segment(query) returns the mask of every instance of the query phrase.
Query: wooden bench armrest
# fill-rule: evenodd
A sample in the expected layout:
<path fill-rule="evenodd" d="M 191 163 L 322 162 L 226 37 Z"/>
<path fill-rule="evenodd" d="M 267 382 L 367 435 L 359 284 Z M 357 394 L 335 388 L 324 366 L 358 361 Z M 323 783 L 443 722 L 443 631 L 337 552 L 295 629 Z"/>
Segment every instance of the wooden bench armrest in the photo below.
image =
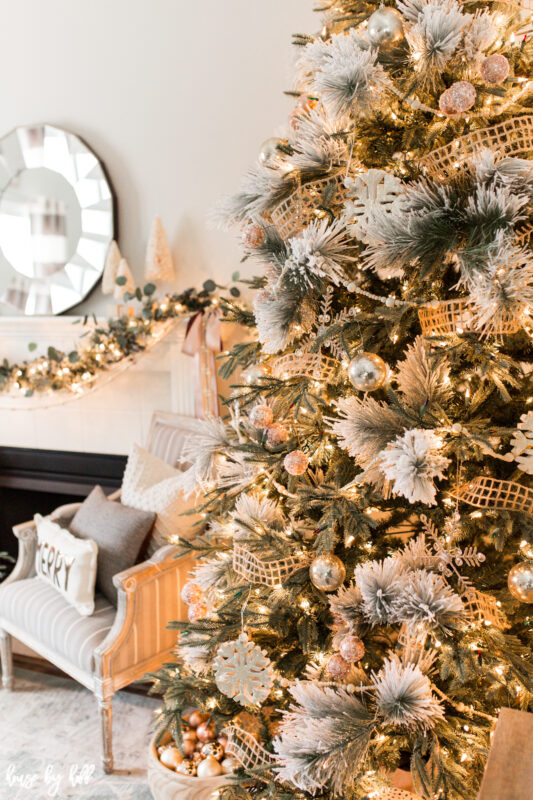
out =
<path fill-rule="evenodd" d="M 187 620 L 187 609 L 181 598 L 181 590 L 196 560 L 191 553 L 176 559 L 177 548 L 169 544 L 161 548 L 149 559 L 114 576 L 113 580 L 118 592 L 117 612 L 114 624 L 104 640 L 95 651 L 96 674 L 106 687 L 115 690 L 126 683 L 140 678 L 146 672 L 156 668 L 168 658 L 177 640 L 177 632 L 166 627 L 171 620 Z"/>

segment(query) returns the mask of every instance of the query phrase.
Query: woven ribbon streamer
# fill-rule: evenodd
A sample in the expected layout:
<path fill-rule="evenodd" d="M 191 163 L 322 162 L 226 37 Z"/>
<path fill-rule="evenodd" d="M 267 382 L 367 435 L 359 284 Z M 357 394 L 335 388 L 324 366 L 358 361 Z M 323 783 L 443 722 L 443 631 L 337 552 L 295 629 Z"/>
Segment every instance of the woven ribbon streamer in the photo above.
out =
<path fill-rule="evenodd" d="M 533 115 L 518 116 L 488 128 L 477 130 L 456 139 L 448 145 L 437 149 L 420 159 L 420 163 L 427 173 L 439 179 L 446 180 L 467 169 L 473 156 L 482 150 L 487 148 L 504 156 L 526 156 L 533 150 Z"/>
<path fill-rule="evenodd" d="M 314 215 L 315 209 L 321 204 L 324 191 L 328 186 L 333 185 L 333 191 L 327 205 L 341 205 L 344 200 L 344 184 L 345 172 L 342 171 L 322 179 L 306 183 L 300 186 L 288 197 L 277 205 L 271 212 L 271 218 L 281 237 L 287 239 L 299 232 Z"/>
<path fill-rule="evenodd" d="M 478 508 L 487 508 L 493 510 L 507 510 L 524 512 L 533 516 L 533 490 L 515 482 L 480 476 L 459 488 L 458 497 L 461 501 Z"/>
<path fill-rule="evenodd" d="M 280 586 L 289 577 L 304 566 L 309 561 L 305 555 L 300 555 L 272 561 L 261 561 L 245 547 L 234 541 L 233 558 L 233 568 L 236 573 L 250 583 L 261 584 L 273 588 Z"/>
<path fill-rule="evenodd" d="M 418 313 L 423 335 L 434 336 L 461 333 L 466 330 L 472 330 L 472 322 L 474 305 L 467 299 L 457 299 L 441 303 L 437 307 L 427 306 L 419 309 Z M 520 321 L 513 314 L 505 314 L 502 323 L 498 325 L 488 324 L 479 329 L 479 334 L 488 335 L 513 334 L 519 331 L 521 327 Z"/>
<path fill-rule="evenodd" d="M 273 757 L 270 753 L 263 748 L 251 734 L 234 725 L 230 725 L 222 731 L 228 738 L 225 750 L 226 754 L 233 757 L 246 769 L 253 769 L 271 764 Z"/>
<path fill-rule="evenodd" d="M 301 354 L 291 353 L 276 360 L 272 368 L 272 373 L 275 378 L 282 379 L 286 379 L 294 377 L 307 377 L 319 381 L 323 381 L 331 384 L 339 374 L 340 368 L 340 363 L 335 359 L 318 354 Z"/>

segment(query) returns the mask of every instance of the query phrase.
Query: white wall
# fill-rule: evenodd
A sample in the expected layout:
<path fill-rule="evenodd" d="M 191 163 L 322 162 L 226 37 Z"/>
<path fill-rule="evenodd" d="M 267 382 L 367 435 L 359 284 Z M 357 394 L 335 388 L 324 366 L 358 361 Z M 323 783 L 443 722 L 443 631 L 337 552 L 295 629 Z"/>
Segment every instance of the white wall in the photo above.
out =
<path fill-rule="evenodd" d="M 312 11 L 312 0 L 0 0 L 3 36 L 0 51 L 2 82 L 1 134 L 18 125 L 45 121 L 68 129 L 82 136 L 105 162 L 118 198 L 119 244 L 140 281 L 150 220 L 158 213 L 164 221 L 179 269 L 178 288 L 200 283 L 209 276 L 224 282 L 239 265 L 240 251 L 233 235 L 207 228 L 206 217 L 218 197 L 237 188 L 241 174 L 256 157 L 259 146 L 284 120 L 293 103 L 281 93 L 290 86 L 292 54 L 291 33 L 317 30 L 321 21 Z M 109 303 L 97 289 L 82 308 L 105 313 Z"/>

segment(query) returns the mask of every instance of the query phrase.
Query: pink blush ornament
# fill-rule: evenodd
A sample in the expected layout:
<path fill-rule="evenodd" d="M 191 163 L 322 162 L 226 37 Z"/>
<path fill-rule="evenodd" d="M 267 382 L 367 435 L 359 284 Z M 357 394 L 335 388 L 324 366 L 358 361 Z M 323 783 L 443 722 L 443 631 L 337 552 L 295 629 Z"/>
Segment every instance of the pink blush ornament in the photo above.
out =
<path fill-rule="evenodd" d="M 288 473 L 294 476 L 302 475 L 307 469 L 309 462 L 308 456 L 300 450 L 296 450 L 286 454 L 284 461 L 284 467 Z"/>
<path fill-rule="evenodd" d="M 192 623 L 202 620 L 207 616 L 208 612 L 208 607 L 203 603 L 196 603 L 189 606 L 188 611 L 188 620 Z"/>
<path fill-rule="evenodd" d="M 273 422 L 273 411 L 268 405 L 258 405 L 253 408 L 249 416 L 251 424 L 258 429 L 263 429 L 268 427 Z"/>
<path fill-rule="evenodd" d="M 339 648 L 340 654 L 347 663 L 356 663 L 362 659 L 365 652 L 365 648 L 364 644 L 360 638 L 354 635 L 347 635 L 342 640 Z"/>
<path fill-rule="evenodd" d="M 335 680 L 343 680 L 349 672 L 350 666 L 341 655 L 335 653 L 329 660 L 327 666 L 328 671 Z"/>
<path fill-rule="evenodd" d="M 263 245 L 266 240 L 266 235 L 263 227 L 256 223 L 250 223 L 244 230 L 242 234 L 242 241 L 245 246 L 250 249 L 256 249 L 262 245 Z"/>
<path fill-rule="evenodd" d="M 203 591 L 201 587 L 197 584 L 193 582 L 187 582 L 183 587 L 181 593 L 181 599 L 188 605 L 192 605 L 201 602 L 203 595 Z"/>
<path fill-rule="evenodd" d="M 450 103 L 457 113 L 463 113 L 469 110 L 476 103 L 476 91 L 474 86 L 468 81 L 457 81 L 448 89 L 449 93 Z"/>
<path fill-rule="evenodd" d="M 267 442 L 269 446 L 277 446 L 282 444 L 286 442 L 289 435 L 287 429 L 280 423 L 274 423 L 268 427 L 267 432 Z"/>
<path fill-rule="evenodd" d="M 494 54 L 484 59 L 480 68 L 480 74 L 482 79 L 489 84 L 498 84 L 503 82 L 508 77 L 510 70 L 509 60 L 504 56 L 500 54 Z"/>

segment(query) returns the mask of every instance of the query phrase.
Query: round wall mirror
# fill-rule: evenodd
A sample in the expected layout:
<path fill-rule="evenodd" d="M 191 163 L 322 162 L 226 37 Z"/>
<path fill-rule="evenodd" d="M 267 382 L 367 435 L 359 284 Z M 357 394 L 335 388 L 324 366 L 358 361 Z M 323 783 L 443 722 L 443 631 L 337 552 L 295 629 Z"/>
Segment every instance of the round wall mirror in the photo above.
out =
<path fill-rule="evenodd" d="M 0 140 L 0 300 L 27 315 L 59 314 L 79 303 L 91 290 L 102 275 L 108 248 L 114 236 L 114 200 L 110 184 L 100 161 L 81 139 L 67 131 L 48 125 L 18 127 Z"/>

